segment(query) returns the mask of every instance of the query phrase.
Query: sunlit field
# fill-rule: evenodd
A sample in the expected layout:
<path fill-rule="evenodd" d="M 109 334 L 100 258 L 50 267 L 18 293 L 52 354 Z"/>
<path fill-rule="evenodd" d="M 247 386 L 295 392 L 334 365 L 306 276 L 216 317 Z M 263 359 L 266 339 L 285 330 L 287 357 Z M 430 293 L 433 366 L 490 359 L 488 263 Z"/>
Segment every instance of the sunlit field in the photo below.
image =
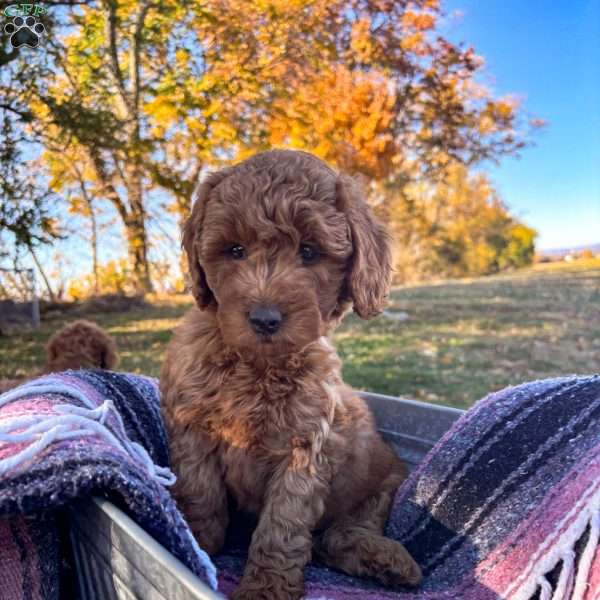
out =
<path fill-rule="evenodd" d="M 388 312 L 372 321 L 364 322 L 353 315 L 348 317 L 333 339 L 344 361 L 344 375 L 347 382 L 358 388 L 465 408 L 490 391 L 527 380 L 571 373 L 600 372 L 600 258 L 572 263 L 543 264 L 511 274 L 468 280 L 447 281 L 428 285 L 394 288 Z M 190 297 L 152 298 L 147 306 L 120 313 L 82 313 L 76 309 L 61 314 L 48 314 L 39 331 L 0 337 L 0 378 L 31 374 L 42 363 L 44 343 L 55 330 L 69 320 L 83 316 L 102 324 L 116 339 L 120 350 L 122 370 L 158 376 L 162 359 L 173 328 L 191 303 Z"/>
<path fill-rule="evenodd" d="M 354 317 L 348 319 L 335 338 L 344 361 L 344 373 L 347 380 L 357 387 L 465 408 L 490 391 L 523 381 L 563 374 L 599 372 L 600 368 L 600 259 L 584 262 L 541 265 L 515 274 L 396 289 L 393 293 L 389 312 L 396 320 L 384 316 L 365 324 Z"/>

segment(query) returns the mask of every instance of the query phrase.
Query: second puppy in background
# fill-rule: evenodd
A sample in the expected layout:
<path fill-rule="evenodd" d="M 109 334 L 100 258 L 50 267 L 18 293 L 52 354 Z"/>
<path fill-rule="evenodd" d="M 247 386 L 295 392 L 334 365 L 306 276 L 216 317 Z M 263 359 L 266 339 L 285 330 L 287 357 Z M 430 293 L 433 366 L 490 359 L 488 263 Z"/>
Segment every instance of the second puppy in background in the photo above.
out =
<path fill-rule="evenodd" d="M 27 378 L 11 379 L 0 379 L 0 393 L 7 391 L 30 379 L 44 374 L 72 369 L 98 368 L 105 369 L 114 369 L 118 364 L 119 358 L 115 341 L 107 332 L 95 323 L 84 319 L 80 319 L 67 324 L 53 334 L 46 346 L 46 358 L 44 366 L 34 375 Z"/>

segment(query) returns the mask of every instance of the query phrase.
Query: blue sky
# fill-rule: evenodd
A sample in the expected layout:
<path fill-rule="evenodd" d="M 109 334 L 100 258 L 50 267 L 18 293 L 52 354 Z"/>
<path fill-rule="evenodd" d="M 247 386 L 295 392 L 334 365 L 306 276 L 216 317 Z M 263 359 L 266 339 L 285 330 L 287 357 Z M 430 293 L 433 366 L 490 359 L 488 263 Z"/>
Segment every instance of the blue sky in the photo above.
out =
<path fill-rule="evenodd" d="M 484 82 L 497 94 L 513 94 L 521 98 L 528 113 L 546 120 L 548 125 L 534 136 L 535 146 L 524 150 L 520 159 L 504 158 L 498 167 L 486 167 L 502 197 L 516 215 L 539 231 L 538 247 L 542 249 L 600 243 L 600 0 L 447 0 L 442 4 L 446 13 L 444 32 L 452 41 L 472 45 L 485 60 Z"/>

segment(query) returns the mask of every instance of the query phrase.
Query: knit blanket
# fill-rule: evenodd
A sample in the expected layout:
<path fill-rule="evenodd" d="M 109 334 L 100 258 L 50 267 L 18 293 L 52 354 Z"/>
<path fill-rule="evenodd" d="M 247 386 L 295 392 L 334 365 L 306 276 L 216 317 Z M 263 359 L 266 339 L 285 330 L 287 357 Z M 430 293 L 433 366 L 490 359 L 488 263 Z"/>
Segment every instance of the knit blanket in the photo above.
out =
<path fill-rule="evenodd" d="M 385 534 L 404 543 L 425 573 L 420 589 L 385 589 L 374 582 L 349 577 L 313 562 L 306 569 L 307 600 L 488 600 L 502 598 L 517 600 L 599 600 L 600 588 L 600 376 L 559 378 L 525 384 L 489 395 L 465 414 L 433 449 L 397 493 Z M 167 444 L 158 407 L 157 384 L 148 378 L 94 371 L 70 373 L 47 377 L 0 397 L 0 518 L 0 573 L 0 598 L 58 598 L 58 583 L 51 566 L 60 549 L 54 543 L 57 526 L 48 510 L 78 498 L 102 493 L 123 507 L 144 528 L 204 580 L 215 587 L 215 568 L 195 542 L 164 487 L 174 480 L 168 468 Z M 219 591 L 229 595 L 243 572 L 251 524 L 240 520 L 231 525 L 225 550 L 215 558 Z"/>
<path fill-rule="evenodd" d="M 457 421 L 398 491 L 385 534 L 403 543 L 422 568 L 425 578 L 418 590 L 387 590 L 375 583 L 349 577 L 318 564 L 311 564 L 306 571 L 306 600 L 494 600 L 500 598 L 515 600 L 599 600 L 600 594 L 600 376 L 558 378 L 525 384 L 488 395 Z M 221 589 L 229 593 L 242 575 L 246 545 L 231 535 L 228 549 L 216 559 Z"/>
<path fill-rule="evenodd" d="M 206 554 L 200 549 L 165 486 L 174 483 L 175 479 L 168 467 L 168 444 L 160 413 L 157 381 L 146 377 L 92 370 L 70 372 L 42 377 L 0 396 L 0 598 L 10 600 L 23 598 L 48 600 L 67 597 L 61 577 L 61 535 L 58 509 L 76 500 L 93 496 L 104 496 L 125 510 L 137 523 L 209 585 L 216 589 L 215 568 Z"/>

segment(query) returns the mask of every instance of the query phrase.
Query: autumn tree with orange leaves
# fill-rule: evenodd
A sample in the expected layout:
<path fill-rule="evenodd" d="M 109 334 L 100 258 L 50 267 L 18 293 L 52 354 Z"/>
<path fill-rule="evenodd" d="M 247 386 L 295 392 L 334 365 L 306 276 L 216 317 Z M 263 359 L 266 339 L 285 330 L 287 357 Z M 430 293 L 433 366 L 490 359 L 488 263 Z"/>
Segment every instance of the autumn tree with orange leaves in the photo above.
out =
<path fill-rule="evenodd" d="M 148 265 L 147 218 L 152 191 L 160 189 L 170 197 L 170 207 L 183 219 L 190 210 L 190 194 L 201 172 L 277 145 L 305 149 L 351 173 L 363 176 L 383 216 L 395 217 L 388 204 L 406 196 L 407 187 L 418 181 L 443 182 L 455 164 L 467 166 L 517 152 L 527 140 L 528 126 L 513 99 L 496 98 L 476 81 L 482 62 L 473 49 L 456 46 L 441 36 L 437 28 L 442 12 L 437 0 L 194 0 L 184 3 L 167 0 L 100 0 L 68 10 L 56 25 L 52 50 L 55 69 L 44 79 L 43 92 L 32 96 L 28 104 L 52 174 L 53 190 L 62 193 L 72 182 L 72 173 L 85 173 L 90 194 L 99 201 L 113 204 L 125 229 L 136 290 L 144 292 L 152 288 Z"/>

